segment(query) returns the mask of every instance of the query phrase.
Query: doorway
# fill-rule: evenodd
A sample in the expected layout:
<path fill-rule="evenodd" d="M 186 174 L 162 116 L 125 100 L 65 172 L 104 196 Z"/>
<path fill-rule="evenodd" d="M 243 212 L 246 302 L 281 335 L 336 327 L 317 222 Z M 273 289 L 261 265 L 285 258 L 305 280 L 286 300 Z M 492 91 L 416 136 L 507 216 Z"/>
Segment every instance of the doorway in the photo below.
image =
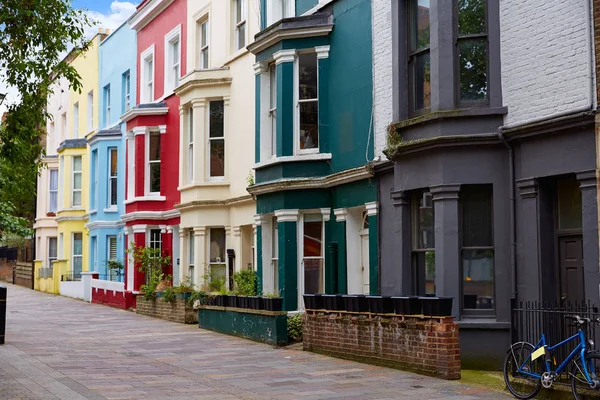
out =
<path fill-rule="evenodd" d="M 369 272 L 370 268 L 369 249 L 369 228 L 368 215 L 364 211 L 362 219 L 362 228 L 359 233 L 360 237 L 361 260 L 362 282 L 362 294 L 370 294 L 370 274 Z"/>

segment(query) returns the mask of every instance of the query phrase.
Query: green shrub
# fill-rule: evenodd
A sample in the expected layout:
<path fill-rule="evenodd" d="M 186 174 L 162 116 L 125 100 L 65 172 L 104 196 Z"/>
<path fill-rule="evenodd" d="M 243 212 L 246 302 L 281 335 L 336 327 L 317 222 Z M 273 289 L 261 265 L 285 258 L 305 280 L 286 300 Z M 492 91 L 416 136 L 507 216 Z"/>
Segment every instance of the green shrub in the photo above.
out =
<path fill-rule="evenodd" d="M 302 342 L 302 314 L 298 313 L 287 318 L 287 324 L 288 340 L 294 342 Z"/>
<path fill-rule="evenodd" d="M 257 296 L 257 291 L 256 287 L 257 283 L 257 276 L 255 272 L 251 270 L 242 270 L 237 272 L 233 275 L 233 279 L 235 283 L 235 288 L 234 290 L 235 294 L 243 296 Z"/>
<path fill-rule="evenodd" d="M 171 302 L 175 300 L 177 294 L 176 290 L 177 289 L 172 286 L 166 286 L 162 293 L 162 297 L 163 301 L 167 302 Z"/>
<path fill-rule="evenodd" d="M 192 307 L 194 303 L 197 299 L 201 305 L 205 305 L 207 301 L 207 295 L 205 291 L 193 291 L 191 295 L 188 300 L 188 305 Z"/>

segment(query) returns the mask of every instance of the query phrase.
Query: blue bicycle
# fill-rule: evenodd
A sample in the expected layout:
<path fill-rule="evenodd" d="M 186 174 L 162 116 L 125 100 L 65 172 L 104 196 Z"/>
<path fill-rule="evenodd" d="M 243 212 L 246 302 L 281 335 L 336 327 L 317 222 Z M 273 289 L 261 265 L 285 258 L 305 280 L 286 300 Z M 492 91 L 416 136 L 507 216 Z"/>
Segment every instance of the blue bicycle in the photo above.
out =
<path fill-rule="evenodd" d="M 592 340 L 587 341 L 584 327 L 591 322 L 600 324 L 600 319 L 592 321 L 588 318 L 582 318 L 578 316 L 566 316 L 565 318 L 573 320 L 578 328 L 578 332 L 574 335 L 553 346 L 548 346 L 544 333 L 536 346 L 526 342 L 513 343 L 507 352 L 504 365 L 504 378 L 509 391 L 518 399 L 529 399 L 537 395 L 541 387 L 550 388 L 572 360 L 573 364 L 570 372 L 572 392 L 576 400 L 600 399 L 600 355 L 590 351 L 594 344 Z M 562 362 L 554 371 L 551 364 L 557 364 L 551 352 L 577 339 L 579 342 L 576 347 Z"/>

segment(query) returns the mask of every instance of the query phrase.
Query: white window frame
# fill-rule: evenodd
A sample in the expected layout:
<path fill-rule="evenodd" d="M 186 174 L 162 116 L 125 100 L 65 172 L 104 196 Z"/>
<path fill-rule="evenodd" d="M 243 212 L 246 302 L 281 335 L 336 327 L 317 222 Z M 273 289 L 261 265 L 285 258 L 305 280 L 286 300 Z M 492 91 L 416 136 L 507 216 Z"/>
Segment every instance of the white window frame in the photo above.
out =
<path fill-rule="evenodd" d="M 158 244 L 158 249 L 162 250 L 162 237 L 163 233 L 160 227 L 156 226 L 151 226 L 153 227 L 148 227 L 146 233 L 146 240 L 147 246 L 152 248 L 153 244 Z M 152 232 L 154 231 L 158 231 L 160 232 L 159 236 L 159 240 L 157 241 L 152 240 Z"/>
<path fill-rule="evenodd" d="M 90 199 L 92 203 L 91 204 L 91 211 L 95 211 L 99 206 L 98 202 L 99 194 L 98 196 L 99 188 L 99 164 L 98 149 L 96 149 L 91 152 L 92 170 L 92 175 L 93 183 L 92 181 L 93 189 L 93 195 Z"/>
<path fill-rule="evenodd" d="M 295 16 L 295 7 L 294 0 L 272 0 L 268 1 L 267 10 L 267 20 L 266 27 L 270 26 L 284 18 L 289 18 Z"/>
<path fill-rule="evenodd" d="M 88 105 L 88 121 L 87 126 L 88 132 L 94 131 L 94 91 L 92 90 L 88 93 L 87 97 Z"/>
<path fill-rule="evenodd" d="M 208 249 L 206 253 L 207 257 L 207 263 L 209 267 L 210 274 L 212 275 L 212 269 L 213 265 L 225 265 L 225 286 L 228 287 L 228 283 L 227 254 L 227 229 L 223 226 L 215 226 L 207 228 L 208 232 L 208 239 L 207 243 Z M 211 254 L 212 232 L 213 229 L 221 229 L 225 232 L 224 257 L 221 261 L 211 261 Z"/>
<path fill-rule="evenodd" d="M 110 209 L 117 208 L 118 204 L 118 149 L 115 147 L 110 147 L 108 150 L 108 188 L 107 192 L 108 192 L 107 204 Z M 117 181 L 117 199 L 115 203 L 111 205 L 112 193 L 112 182 L 113 180 Z M 112 156 L 113 152 L 116 153 L 117 161 L 117 170 L 115 171 L 115 175 L 112 175 Z"/>
<path fill-rule="evenodd" d="M 155 57 L 155 46 L 153 45 L 140 54 L 140 83 L 141 81 L 140 90 L 140 98 L 139 103 L 152 103 L 155 99 L 155 91 L 154 84 L 156 72 Z M 147 68 L 147 63 L 152 62 L 151 77 L 148 77 Z"/>
<path fill-rule="evenodd" d="M 198 51 L 198 70 L 210 69 L 210 56 L 209 52 L 210 36 L 210 31 L 209 18 L 208 14 L 199 19 L 197 23 L 198 31 L 197 35 L 198 45 L 197 47 Z M 202 38 L 202 29 L 204 25 L 206 28 L 206 41 L 207 42 L 203 43 Z"/>
<path fill-rule="evenodd" d="M 123 87 L 124 99 L 124 112 L 128 111 L 131 107 L 131 76 L 130 71 L 126 71 L 128 72 L 125 72 L 123 77 L 124 83 L 123 81 L 124 89 Z"/>
<path fill-rule="evenodd" d="M 104 92 L 105 112 L 104 117 L 105 119 L 104 124 L 107 128 L 110 124 L 111 118 L 110 120 L 111 103 L 110 105 L 111 99 L 111 88 L 110 84 L 106 86 L 105 85 Z"/>
<path fill-rule="evenodd" d="M 275 62 L 269 65 L 268 71 L 269 93 L 269 109 L 268 113 L 269 123 L 270 154 L 270 158 L 274 158 L 278 155 L 276 154 L 277 132 L 276 126 L 277 104 L 277 66 Z"/>
<path fill-rule="evenodd" d="M 47 266 L 48 268 L 52 267 L 52 262 L 57 260 L 58 258 L 58 238 L 56 237 L 48 237 L 47 240 Z M 50 253 L 50 249 L 51 249 L 50 243 L 53 239 L 54 240 L 56 244 L 56 253 L 53 258 Z"/>
<path fill-rule="evenodd" d="M 188 177 L 188 181 L 190 184 L 194 182 L 194 120 L 193 111 L 194 111 L 193 107 L 189 107 L 188 110 L 188 161 L 187 159 L 188 169 L 187 173 Z"/>
<path fill-rule="evenodd" d="M 181 50 L 182 46 L 181 35 L 181 25 L 179 25 L 165 35 L 164 39 L 165 59 L 164 88 L 164 97 L 168 96 L 179 84 L 179 80 L 181 76 Z M 173 55 L 173 51 L 174 43 L 178 43 L 177 52 L 176 56 Z"/>
<path fill-rule="evenodd" d="M 299 70 L 300 72 L 299 63 L 300 55 L 314 52 L 312 51 L 303 51 L 298 53 L 297 52 L 294 62 L 294 103 L 295 107 L 294 118 L 294 149 L 296 155 L 311 154 L 316 154 L 320 152 L 320 145 L 321 139 L 319 130 L 319 144 L 316 148 L 308 149 L 300 149 L 300 103 L 315 102 L 319 103 L 319 83 L 320 79 L 317 68 L 317 98 L 308 100 L 299 100 Z M 319 58 L 317 54 L 317 66 Z"/>
<path fill-rule="evenodd" d="M 117 236 L 115 235 L 107 235 L 107 260 L 117 260 L 118 258 L 118 245 Z M 114 246 L 115 250 L 114 257 L 112 257 L 111 252 L 111 241 L 114 241 Z"/>
<path fill-rule="evenodd" d="M 82 207 L 83 202 L 82 195 L 82 188 L 75 189 L 75 179 L 76 173 L 82 176 L 83 164 L 83 160 L 82 156 L 72 156 L 71 159 L 72 166 L 71 183 L 71 207 Z M 75 170 L 75 161 L 76 157 L 81 159 L 81 170 Z M 75 205 L 74 199 L 76 191 L 80 193 L 80 204 Z"/>
<path fill-rule="evenodd" d="M 59 206 L 59 201 L 58 197 L 59 191 L 59 169 L 53 168 L 55 169 L 49 169 L 48 176 L 48 190 L 49 194 L 48 201 L 48 212 L 57 213 Z M 54 190 L 52 187 L 52 175 L 54 172 L 56 175 L 56 187 Z M 52 201 L 53 195 L 56 199 L 56 207 L 53 211 L 52 206 Z"/>
<path fill-rule="evenodd" d="M 326 282 L 325 279 L 325 252 L 326 234 L 325 225 L 327 221 L 323 217 L 323 211 L 318 209 L 316 210 L 304 210 L 299 214 L 298 223 L 298 251 L 297 255 L 299 268 L 298 269 L 298 280 L 299 284 L 298 299 L 299 310 L 303 304 L 303 294 L 305 290 L 304 271 L 304 228 L 305 216 L 309 214 L 321 214 L 322 232 L 321 257 L 306 257 L 309 259 L 323 259 L 322 277 L 323 291 L 324 291 Z"/>
<path fill-rule="evenodd" d="M 226 113 L 225 103 L 225 99 L 214 99 L 208 102 L 207 101 L 206 113 L 207 111 L 206 122 L 207 129 L 206 132 L 207 145 L 206 152 L 206 177 L 207 181 L 224 181 L 227 170 L 227 155 L 225 151 L 226 141 L 226 118 L 225 111 Z M 223 137 L 210 138 L 210 106 L 212 102 L 220 102 L 221 100 L 223 103 Z M 211 142 L 217 140 L 223 140 L 224 144 L 224 155 L 225 159 L 224 163 L 223 174 L 222 176 L 211 176 Z"/>
<path fill-rule="evenodd" d="M 126 149 L 126 153 L 128 158 L 127 165 L 127 200 L 135 199 L 135 173 L 136 169 L 135 160 L 135 136 L 133 132 L 129 132 L 127 138 Z"/>
<path fill-rule="evenodd" d="M 75 270 L 74 271 L 75 258 L 79 258 L 81 259 L 81 263 L 82 269 L 83 271 L 83 264 L 82 260 L 83 256 L 83 233 L 81 232 L 73 232 L 71 235 L 72 242 L 71 243 L 71 248 L 72 252 L 71 256 L 71 267 L 70 269 L 72 274 L 74 274 Z M 75 254 L 75 235 L 78 235 L 77 234 L 81 235 L 81 254 Z"/>
<path fill-rule="evenodd" d="M 233 25 L 234 27 L 233 31 L 234 35 L 234 52 L 237 52 L 243 50 L 247 44 L 248 27 L 247 20 L 247 0 L 233 0 Z M 244 43 L 240 47 L 239 38 L 239 31 L 242 26 L 244 27 Z M 240 7 L 242 16 L 237 15 L 237 5 L 240 1 L 241 3 Z"/>
<path fill-rule="evenodd" d="M 78 138 L 79 128 L 79 102 L 76 102 L 73 106 L 73 124 L 74 128 L 73 133 L 73 138 Z"/>
<path fill-rule="evenodd" d="M 150 164 L 158 163 L 160 165 L 161 162 L 160 153 L 159 151 L 159 160 L 150 161 L 150 141 L 151 135 L 157 135 L 161 141 L 161 135 L 160 131 L 156 130 L 149 130 L 145 136 L 145 174 L 144 178 L 145 188 L 145 192 L 146 196 L 160 196 L 160 192 L 151 192 L 150 173 Z M 161 143 L 160 147 L 162 148 L 162 143 Z M 162 172 L 161 174 L 161 181 L 162 179 Z"/>
<path fill-rule="evenodd" d="M 64 183 L 64 156 L 61 155 L 59 159 L 59 167 L 58 188 L 58 209 L 60 210 L 64 209 L 65 200 L 64 199 L 64 188 L 65 190 Z"/>

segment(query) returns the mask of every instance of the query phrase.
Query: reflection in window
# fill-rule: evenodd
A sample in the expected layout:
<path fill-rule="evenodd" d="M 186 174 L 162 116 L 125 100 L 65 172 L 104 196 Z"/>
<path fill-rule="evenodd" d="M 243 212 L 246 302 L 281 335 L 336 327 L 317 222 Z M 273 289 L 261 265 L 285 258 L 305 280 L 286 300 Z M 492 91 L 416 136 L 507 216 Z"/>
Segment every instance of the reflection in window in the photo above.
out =
<path fill-rule="evenodd" d="M 317 293 L 323 293 L 324 288 L 323 281 L 323 266 L 324 262 L 323 251 L 323 223 L 321 214 L 306 214 L 304 217 L 303 230 L 304 234 L 303 241 L 303 258 L 304 280 L 304 293 L 310 294 Z"/>
<path fill-rule="evenodd" d="M 412 66 L 410 71 L 412 84 L 411 96 L 413 105 L 413 111 L 417 111 L 427 109 L 431 107 L 430 50 L 430 21 L 429 17 L 430 9 L 430 0 L 411 0 L 409 14 L 410 38 L 411 42 L 410 47 L 409 64 Z"/>
<path fill-rule="evenodd" d="M 434 211 L 432 197 L 431 193 L 427 191 L 419 191 L 413 194 L 411 210 L 412 214 L 412 236 L 413 248 L 412 255 L 415 274 L 416 288 L 416 294 L 421 295 L 436 295 L 435 278 L 435 253 L 434 230 Z"/>
<path fill-rule="evenodd" d="M 462 224 L 462 272 L 463 282 L 462 287 L 463 309 L 494 309 L 494 258 L 493 233 L 492 185 L 466 185 L 461 188 Z"/>
<path fill-rule="evenodd" d="M 210 126 L 209 133 L 209 164 L 210 177 L 223 177 L 225 170 L 225 151 L 224 147 L 225 143 L 224 134 L 224 101 L 210 101 L 210 116 L 209 122 Z"/>
<path fill-rule="evenodd" d="M 160 145 L 160 132 L 151 132 L 149 136 L 149 156 L 148 160 L 149 164 L 149 191 L 152 193 L 160 193 L 161 172 Z"/>
<path fill-rule="evenodd" d="M 298 106 L 299 112 L 299 122 L 300 126 L 299 137 L 299 147 L 301 150 L 312 149 L 318 149 L 319 145 L 319 128 L 318 124 L 319 120 L 318 109 L 318 62 L 316 53 L 309 53 L 298 55 L 298 78 L 299 86 L 298 90 L 299 102 Z"/>
<path fill-rule="evenodd" d="M 210 266 L 211 282 L 221 281 L 225 282 L 226 275 L 225 254 L 226 237 L 224 228 L 210 228 L 210 238 L 209 261 Z"/>
<path fill-rule="evenodd" d="M 486 14 L 486 0 L 458 0 L 458 38 L 460 98 L 461 102 L 478 101 L 486 101 L 488 93 L 488 73 L 487 69 L 488 61 L 487 35 Z"/>

